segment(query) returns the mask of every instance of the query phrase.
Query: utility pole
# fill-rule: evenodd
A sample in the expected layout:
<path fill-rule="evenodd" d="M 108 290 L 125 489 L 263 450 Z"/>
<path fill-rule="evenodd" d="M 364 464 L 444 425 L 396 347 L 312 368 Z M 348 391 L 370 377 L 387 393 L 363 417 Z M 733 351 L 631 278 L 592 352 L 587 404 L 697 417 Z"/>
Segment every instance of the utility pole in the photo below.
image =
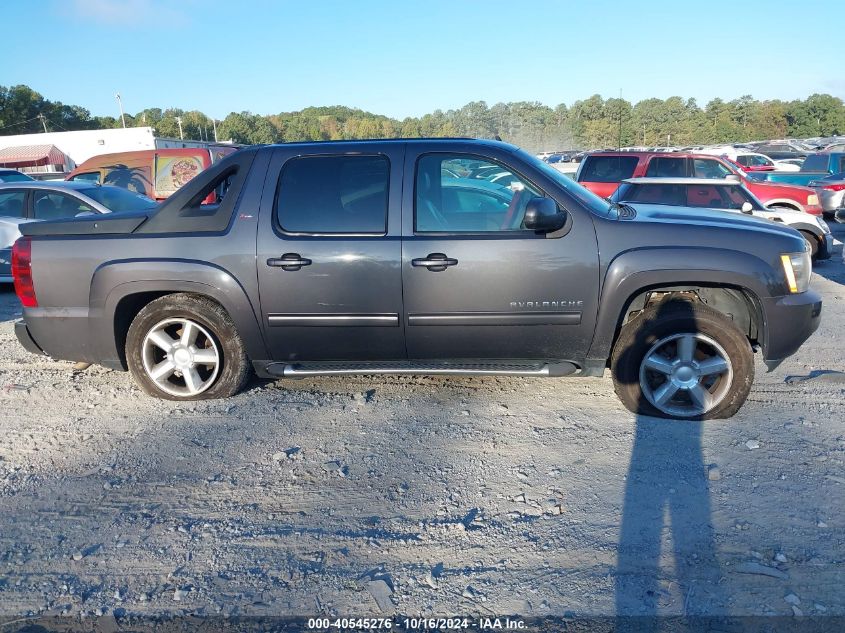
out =
<path fill-rule="evenodd" d="M 621 149 L 622 139 L 622 90 L 620 87 L 619 102 L 619 110 L 618 133 L 618 149 L 622 150 Z"/>
<path fill-rule="evenodd" d="M 184 140 L 182 124 L 182 120 L 180 116 L 176 116 L 175 119 L 177 123 L 179 128 L 180 138 L 182 140 Z"/>
<path fill-rule="evenodd" d="M 216 119 L 212 118 L 213 128 L 213 130 L 215 142 L 218 142 L 217 132 L 216 123 Z"/>
<path fill-rule="evenodd" d="M 122 126 L 125 130 L 126 126 L 126 123 L 125 118 L 121 97 L 119 93 L 115 93 L 115 97 L 118 103 L 121 115 Z"/>
<path fill-rule="evenodd" d="M 39 113 L 38 118 L 41 120 L 44 132 L 44 134 L 48 132 L 46 124 L 46 120 L 43 114 L 44 113 Z"/>

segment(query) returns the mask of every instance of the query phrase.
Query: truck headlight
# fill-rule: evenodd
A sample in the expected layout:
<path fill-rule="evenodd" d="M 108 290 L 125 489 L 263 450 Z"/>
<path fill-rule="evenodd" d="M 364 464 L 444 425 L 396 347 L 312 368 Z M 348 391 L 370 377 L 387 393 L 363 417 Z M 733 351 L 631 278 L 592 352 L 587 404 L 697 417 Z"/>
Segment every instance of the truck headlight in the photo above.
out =
<path fill-rule="evenodd" d="M 820 204 L 818 195 L 816 194 L 810 194 L 807 198 L 807 205 L 810 206 L 817 206 Z"/>
<path fill-rule="evenodd" d="M 781 260 L 790 293 L 795 294 L 805 292 L 809 287 L 809 283 L 812 269 L 811 266 L 811 256 L 808 249 L 800 253 L 781 254 Z"/>

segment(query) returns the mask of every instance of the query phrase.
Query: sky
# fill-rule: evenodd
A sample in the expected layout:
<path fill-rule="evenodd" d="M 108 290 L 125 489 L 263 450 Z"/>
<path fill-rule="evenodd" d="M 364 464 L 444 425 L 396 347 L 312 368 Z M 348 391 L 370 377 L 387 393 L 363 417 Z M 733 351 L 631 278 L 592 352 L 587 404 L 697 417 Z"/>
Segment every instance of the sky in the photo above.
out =
<path fill-rule="evenodd" d="M 477 0 L 43 0 L 3 3 L 3 56 L 0 85 L 27 84 L 48 99 L 85 107 L 96 115 L 119 115 L 114 94 L 119 92 L 128 114 L 149 107 L 196 109 L 221 120 L 232 110 L 268 114 L 322 105 L 346 105 L 398 118 L 457 108 L 471 101 L 537 101 L 553 106 L 600 94 L 606 98 L 622 96 L 632 103 L 649 97 L 692 96 L 702 105 L 715 96 L 728 100 L 749 94 L 758 99 L 795 99 L 819 92 L 845 98 L 842 39 L 825 25 L 845 25 L 845 3 L 840 0 L 706 0 Z"/>

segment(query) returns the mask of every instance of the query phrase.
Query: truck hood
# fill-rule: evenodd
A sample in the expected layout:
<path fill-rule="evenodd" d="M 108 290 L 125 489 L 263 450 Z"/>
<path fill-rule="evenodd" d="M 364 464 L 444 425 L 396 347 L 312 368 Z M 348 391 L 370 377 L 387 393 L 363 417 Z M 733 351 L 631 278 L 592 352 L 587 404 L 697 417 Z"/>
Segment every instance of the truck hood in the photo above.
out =
<path fill-rule="evenodd" d="M 623 209 L 615 211 L 618 221 L 631 221 L 641 223 L 651 223 L 704 226 L 754 231 L 780 235 L 801 236 L 794 229 L 768 220 L 747 215 L 718 210 L 637 203 L 627 203 L 623 206 L 635 209 L 636 214 L 625 213 Z"/>

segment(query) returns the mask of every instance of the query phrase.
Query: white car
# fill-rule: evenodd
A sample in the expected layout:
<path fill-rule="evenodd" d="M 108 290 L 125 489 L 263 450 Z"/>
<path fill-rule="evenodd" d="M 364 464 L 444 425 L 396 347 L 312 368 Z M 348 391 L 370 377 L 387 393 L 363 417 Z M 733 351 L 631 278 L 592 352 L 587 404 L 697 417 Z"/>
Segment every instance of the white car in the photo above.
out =
<path fill-rule="evenodd" d="M 122 211 L 126 212 L 147 210 L 156 206 L 156 202 L 140 194 L 114 186 L 93 184 L 89 182 L 40 182 L 30 179 L 0 184 L 0 284 L 13 282 L 11 267 L 11 250 L 14 243 L 20 236 L 19 226 L 26 222 L 72 218 L 79 215 L 98 214 Z"/>
<path fill-rule="evenodd" d="M 833 240 L 830 229 L 822 217 L 799 211 L 781 208 L 767 208 L 735 177 L 724 179 L 684 178 L 632 178 L 622 181 L 618 189 L 610 198 L 611 202 L 631 204 L 636 208 L 636 204 L 649 204 L 723 211 L 746 214 L 788 225 L 799 231 L 808 243 L 813 259 L 826 259 L 830 257 L 833 246 Z"/>
<path fill-rule="evenodd" d="M 776 171 L 781 171 L 796 172 L 801 170 L 801 167 L 805 159 L 782 159 L 780 160 L 774 160 L 775 167 Z"/>

